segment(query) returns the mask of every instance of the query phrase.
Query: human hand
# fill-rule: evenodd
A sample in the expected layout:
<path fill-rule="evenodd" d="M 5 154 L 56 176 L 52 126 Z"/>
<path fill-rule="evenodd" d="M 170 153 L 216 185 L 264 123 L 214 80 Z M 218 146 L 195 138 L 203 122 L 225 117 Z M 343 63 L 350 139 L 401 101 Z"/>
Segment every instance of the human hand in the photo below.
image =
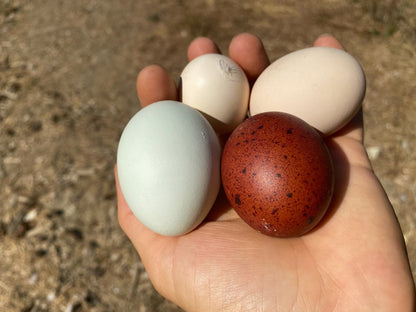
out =
<path fill-rule="evenodd" d="M 315 229 L 303 236 L 294 238 L 273 238 L 256 232 L 240 219 L 228 204 L 222 192 L 206 220 L 196 229 L 186 235 L 175 237 L 165 237 L 153 232 L 140 223 L 128 207 L 119 186 L 116 173 L 119 223 L 139 254 L 154 286 L 161 294 L 187 311 L 413 311 L 415 307 L 415 292 L 402 234 L 393 210 L 383 189 L 373 172 L 363 144 L 362 111 L 345 128 L 326 139 L 334 161 L 335 173 L 335 189 L 332 202 L 325 217 Z M 261 41 L 251 34 L 240 34 L 230 42 L 229 55 L 244 69 L 251 84 L 270 63 Z M 137 80 L 137 88 L 140 101 L 144 106 L 160 100 L 177 100 L 178 93 L 175 83 L 164 68 L 153 65 L 141 70 Z M 198 38 L 191 43 L 188 50 L 189 61 L 205 53 L 219 53 L 217 46 L 208 38 Z M 341 44 L 332 36 L 321 36 L 315 41 L 314 46 L 328 46 L 342 49 Z"/>

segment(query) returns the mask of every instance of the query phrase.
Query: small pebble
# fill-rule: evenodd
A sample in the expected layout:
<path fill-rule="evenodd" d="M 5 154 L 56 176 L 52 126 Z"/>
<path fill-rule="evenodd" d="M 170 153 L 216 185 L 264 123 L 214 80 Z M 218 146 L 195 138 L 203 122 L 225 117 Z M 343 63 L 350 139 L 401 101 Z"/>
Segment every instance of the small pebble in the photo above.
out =
<path fill-rule="evenodd" d="M 374 160 L 378 158 L 381 152 L 381 148 L 382 149 L 380 146 L 371 146 L 366 148 L 368 156 L 371 159 L 369 160 Z"/>

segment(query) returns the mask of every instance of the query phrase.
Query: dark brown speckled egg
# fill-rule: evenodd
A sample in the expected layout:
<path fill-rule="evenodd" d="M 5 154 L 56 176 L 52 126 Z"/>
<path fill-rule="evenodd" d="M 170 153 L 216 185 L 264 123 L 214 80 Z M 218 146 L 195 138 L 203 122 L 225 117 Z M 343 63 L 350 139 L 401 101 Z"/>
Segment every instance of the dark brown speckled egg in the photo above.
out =
<path fill-rule="evenodd" d="M 267 235 L 281 237 L 300 236 L 311 230 L 323 217 L 330 203 L 334 185 L 334 179 L 332 162 L 330 154 L 320 134 L 306 122 L 290 114 L 277 112 L 267 112 L 250 117 L 235 129 L 227 141 L 222 154 L 221 172 L 223 185 L 227 197 L 231 205 L 242 219 L 253 228 Z"/>

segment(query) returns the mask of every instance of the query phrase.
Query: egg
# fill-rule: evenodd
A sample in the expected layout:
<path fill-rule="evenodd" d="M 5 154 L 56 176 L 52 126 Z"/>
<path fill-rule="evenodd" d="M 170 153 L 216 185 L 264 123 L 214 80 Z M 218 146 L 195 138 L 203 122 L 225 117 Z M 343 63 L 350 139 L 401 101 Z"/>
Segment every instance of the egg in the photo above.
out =
<path fill-rule="evenodd" d="M 334 186 L 334 176 L 331 156 L 321 135 L 313 128 L 301 119 L 287 113 L 275 112 L 267 112 L 250 117 L 237 127 L 230 136 L 226 143 L 222 154 L 221 169 L 222 182 L 228 201 L 242 219 L 255 230 L 267 235 L 281 237 L 299 236 L 305 234 L 318 224 L 326 212 L 331 200 Z"/>
<path fill-rule="evenodd" d="M 328 47 L 312 47 L 290 53 L 275 61 L 265 69 L 256 81 L 253 87 L 250 99 L 250 114 L 254 115 L 269 111 L 279 111 L 289 113 L 302 119 L 325 135 L 330 135 L 345 126 L 353 117 L 360 108 L 365 94 L 366 84 L 364 72 L 358 61 L 345 51 Z"/>
<path fill-rule="evenodd" d="M 207 119 L 211 124 L 218 134 L 223 134 L 230 133 L 239 123 L 243 121 L 247 114 L 249 97 L 249 84 L 246 76 L 244 72 L 233 60 L 226 56 L 218 54 L 205 54 L 194 59 L 185 67 L 180 76 L 180 98 L 182 102 L 200 111 Z"/>
<path fill-rule="evenodd" d="M 182 103 L 174 101 L 160 101 L 147 106 L 134 115 L 123 130 L 118 146 L 117 157 L 118 175 L 121 189 L 128 205 L 136 217 L 147 227 L 157 233 L 168 236 L 175 236 L 185 234 L 199 225 L 208 213 L 216 198 L 220 187 L 220 166 L 221 148 L 215 132 L 207 120 L 196 110 Z"/>

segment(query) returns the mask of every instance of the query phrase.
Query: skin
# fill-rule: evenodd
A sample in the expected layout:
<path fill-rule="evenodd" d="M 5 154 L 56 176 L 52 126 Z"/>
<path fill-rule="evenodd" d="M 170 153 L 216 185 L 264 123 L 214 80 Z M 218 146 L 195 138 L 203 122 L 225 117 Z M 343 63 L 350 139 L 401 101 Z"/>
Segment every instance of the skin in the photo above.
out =
<path fill-rule="evenodd" d="M 328 212 L 319 225 L 304 236 L 293 238 L 272 238 L 256 232 L 243 222 L 229 206 L 221 192 L 209 216 L 197 229 L 188 234 L 177 237 L 163 237 L 149 230 L 136 219 L 124 199 L 117 180 L 117 169 L 115 168 L 116 184 L 118 195 L 118 217 L 121 227 L 136 248 L 155 287 L 161 294 L 187 311 L 415 311 L 415 290 L 402 233 L 391 204 L 372 169 L 363 144 L 362 112 L 360 111 L 345 128 L 326 139 L 334 160 L 336 186 L 333 200 Z M 250 34 L 245 33 L 234 37 L 229 46 L 229 55 L 244 69 L 252 84 L 270 62 L 260 39 Z M 140 101 L 143 107 L 157 100 L 176 99 L 177 91 L 173 80 L 164 68 L 152 65 L 143 69 L 138 76 L 137 87 Z M 188 54 L 190 60 L 205 53 L 219 53 L 218 47 L 209 38 L 197 38 L 189 45 Z M 327 46 L 343 49 L 342 45 L 331 35 L 323 35 L 314 42 L 314 46 Z"/>

